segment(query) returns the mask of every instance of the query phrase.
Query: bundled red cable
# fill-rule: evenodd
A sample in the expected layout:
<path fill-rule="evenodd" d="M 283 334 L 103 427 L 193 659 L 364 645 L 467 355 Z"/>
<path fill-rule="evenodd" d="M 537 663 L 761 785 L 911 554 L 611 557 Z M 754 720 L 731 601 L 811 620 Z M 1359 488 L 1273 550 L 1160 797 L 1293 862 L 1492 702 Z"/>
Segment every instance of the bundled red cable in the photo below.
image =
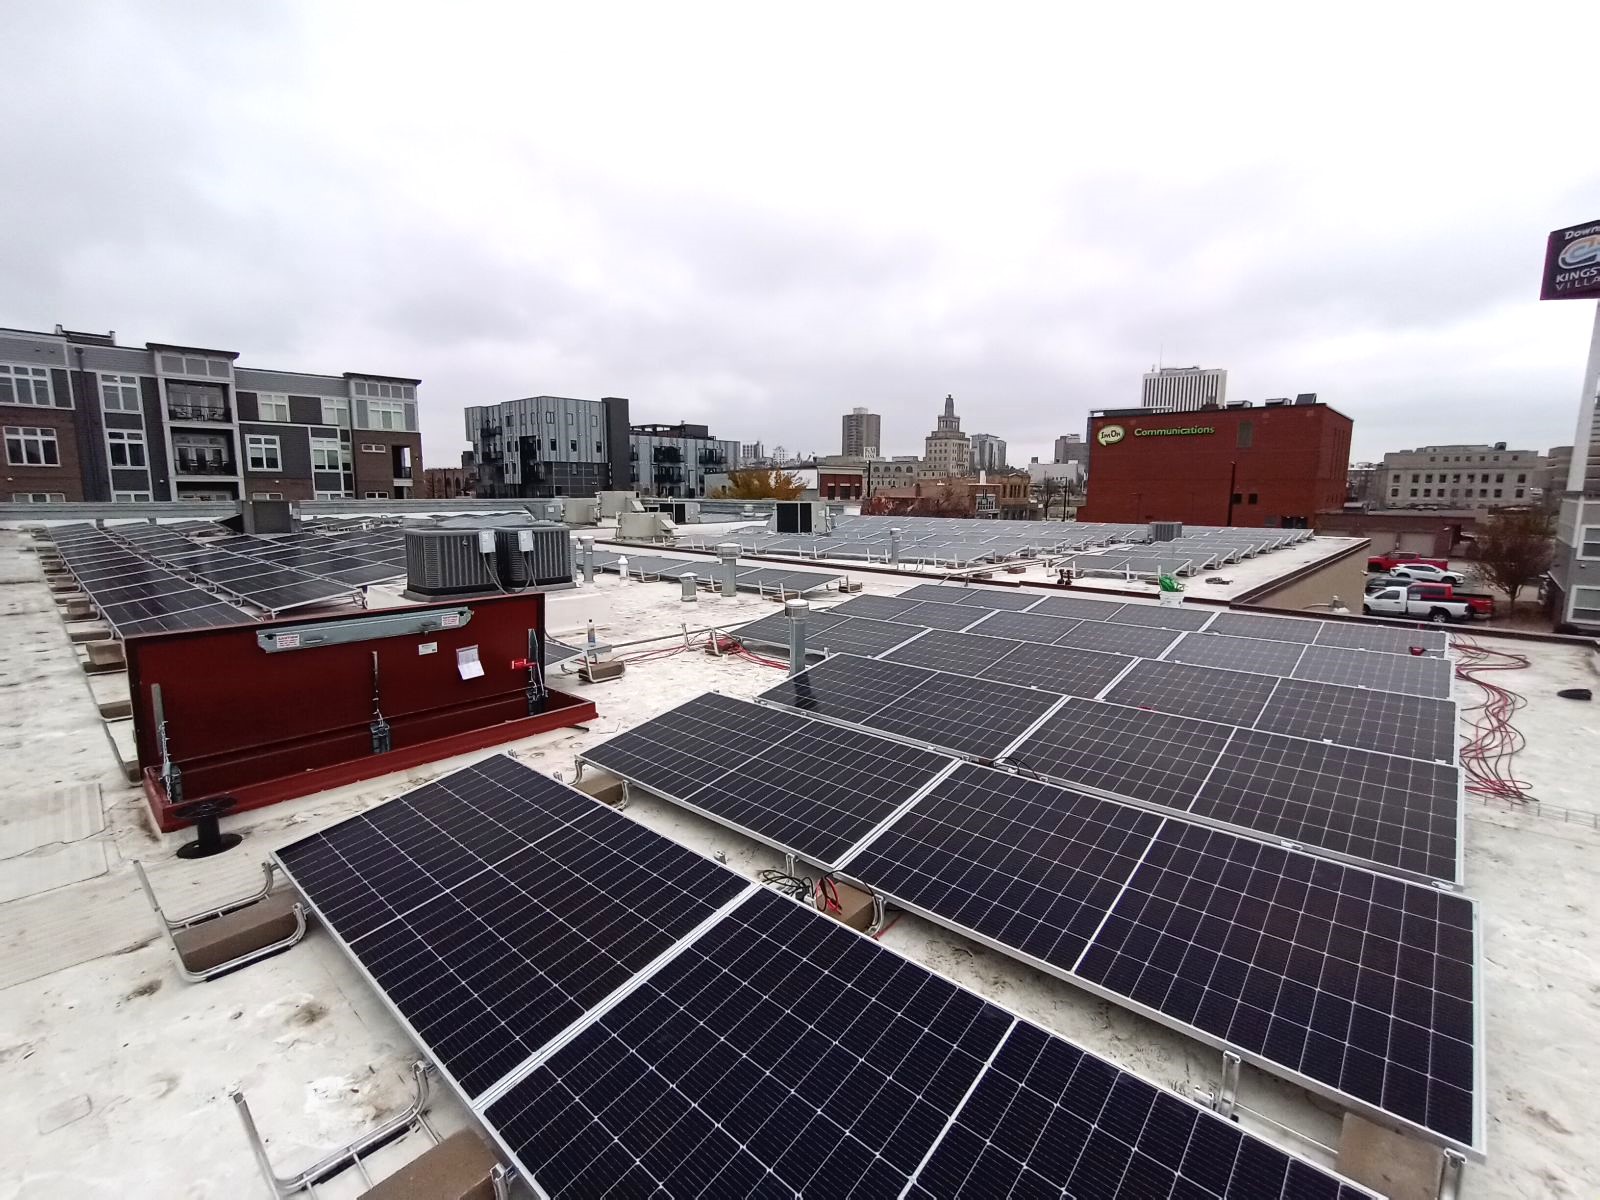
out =
<path fill-rule="evenodd" d="M 1515 803 L 1538 802 L 1531 794 L 1533 785 L 1511 774 L 1512 759 L 1526 744 L 1526 739 L 1512 723 L 1513 715 L 1527 704 L 1525 697 L 1487 678 L 1488 673 L 1525 669 L 1530 665 L 1526 656 L 1481 645 L 1470 637 L 1457 636 L 1452 643 L 1457 655 L 1456 677 L 1474 684 L 1483 692 L 1483 701 L 1462 708 L 1462 713 L 1469 718 L 1473 734 L 1465 739 L 1458 758 L 1467 777 L 1466 790 L 1474 794 Z"/>

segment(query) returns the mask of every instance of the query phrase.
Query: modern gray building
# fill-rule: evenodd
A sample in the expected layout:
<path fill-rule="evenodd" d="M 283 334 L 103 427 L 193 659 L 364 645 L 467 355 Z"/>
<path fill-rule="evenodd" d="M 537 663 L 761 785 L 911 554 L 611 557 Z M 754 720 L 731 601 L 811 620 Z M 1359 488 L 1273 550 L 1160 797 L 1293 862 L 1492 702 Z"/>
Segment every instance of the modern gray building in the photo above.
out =
<path fill-rule="evenodd" d="M 881 418 L 879 414 L 872 413 L 864 407 L 855 407 L 850 413 L 844 414 L 842 421 L 842 433 L 841 454 L 848 457 L 871 458 L 878 456 L 881 451 Z"/>
<path fill-rule="evenodd" d="M 973 471 L 983 470 L 990 471 L 1002 470 L 1006 467 L 1007 447 L 1006 441 L 998 436 L 982 433 L 972 433 L 970 437 L 970 466 Z"/>
<path fill-rule="evenodd" d="M 87 501 L 136 502 L 179 500 L 405 498 L 415 494 L 422 470 L 416 378 L 355 372 L 329 375 L 240 366 L 238 351 L 161 343 L 119 346 L 114 333 L 75 332 L 57 325 L 52 333 L 0 328 L 0 426 L 4 430 L 5 478 L 0 497 L 13 502 Z"/>
<path fill-rule="evenodd" d="M 465 415 L 466 433 L 478 466 L 478 496 L 487 498 L 514 497 L 588 496 L 602 490 L 635 490 L 648 495 L 692 498 L 705 495 L 707 473 L 723 473 L 739 465 L 740 444 L 711 437 L 706 426 L 688 424 L 631 426 L 628 400 L 617 396 L 593 400 L 551 396 L 535 396 L 493 405 L 467 407 Z"/>

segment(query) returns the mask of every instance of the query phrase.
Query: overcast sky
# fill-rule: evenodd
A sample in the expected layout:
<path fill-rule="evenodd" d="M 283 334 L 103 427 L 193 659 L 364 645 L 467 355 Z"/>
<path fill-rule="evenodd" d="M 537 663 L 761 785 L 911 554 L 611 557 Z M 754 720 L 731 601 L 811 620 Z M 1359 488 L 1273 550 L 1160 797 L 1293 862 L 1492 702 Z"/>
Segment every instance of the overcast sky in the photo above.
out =
<path fill-rule="evenodd" d="M 883 414 L 886 453 L 917 452 L 947 391 L 969 430 L 1005 436 L 1015 464 L 1083 426 L 1088 409 L 1138 404 L 1140 374 L 1153 364 L 1226 366 L 1231 400 L 1313 391 L 1355 419 L 1354 457 L 1430 442 L 1503 440 L 1535 449 L 1571 442 L 1593 305 L 1536 301 L 1545 233 L 1600 215 L 1589 4 L 1477 9 L 1455 5 L 1297 5 L 713 4 L 584 5 L 8 2 L 1 9 L 0 325 L 116 330 L 124 343 L 164 340 L 239 349 L 243 365 L 420 376 L 426 459 L 443 465 L 463 447 L 462 406 L 537 394 L 630 396 L 634 421 L 707 421 L 717 436 L 837 453 L 841 413 L 859 403 Z"/>

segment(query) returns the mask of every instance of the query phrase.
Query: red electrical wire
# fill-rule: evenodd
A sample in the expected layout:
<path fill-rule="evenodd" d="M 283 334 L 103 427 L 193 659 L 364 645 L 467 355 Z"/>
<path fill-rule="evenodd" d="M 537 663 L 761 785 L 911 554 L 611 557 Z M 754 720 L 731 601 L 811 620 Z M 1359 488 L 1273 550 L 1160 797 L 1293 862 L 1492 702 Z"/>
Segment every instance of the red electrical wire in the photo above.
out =
<path fill-rule="evenodd" d="M 874 939 L 881 939 L 898 921 L 902 914 L 897 912 L 894 917 L 877 932 L 873 935 Z"/>
<path fill-rule="evenodd" d="M 1467 777 L 1466 790 L 1476 795 L 1520 804 L 1538 801 L 1532 794 L 1532 785 L 1512 774 L 1512 760 L 1526 745 L 1525 737 L 1512 722 L 1514 715 L 1527 704 L 1524 696 L 1485 677 L 1489 673 L 1525 669 L 1530 665 L 1527 656 L 1481 645 L 1470 637 L 1456 636 L 1452 643 L 1457 655 L 1456 678 L 1475 684 L 1484 696 L 1479 703 L 1463 707 L 1462 714 L 1468 718 L 1472 732 L 1464 739 L 1458 758 Z"/>

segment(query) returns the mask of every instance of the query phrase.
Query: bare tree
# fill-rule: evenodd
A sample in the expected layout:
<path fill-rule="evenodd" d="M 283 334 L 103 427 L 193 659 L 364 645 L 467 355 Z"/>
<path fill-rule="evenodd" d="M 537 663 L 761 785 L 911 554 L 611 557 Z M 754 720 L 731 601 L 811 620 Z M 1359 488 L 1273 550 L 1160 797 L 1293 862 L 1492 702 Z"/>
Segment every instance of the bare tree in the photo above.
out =
<path fill-rule="evenodd" d="M 1552 563 L 1554 551 L 1552 520 L 1550 514 L 1534 511 L 1498 511 L 1478 524 L 1474 534 L 1478 574 L 1487 584 L 1504 592 L 1508 599 L 1508 617 L 1514 609 L 1520 590 L 1546 572 Z"/>
<path fill-rule="evenodd" d="M 1047 521 L 1050 517 L 1050 511 L 1053 500 L 1057 497 L 1064 495 L 1065 490 L 1061 482 L 1054 478 L 1046 477 L 1039 483 L 1039 490 L 1044 509 L 1043 516 Z"/>

